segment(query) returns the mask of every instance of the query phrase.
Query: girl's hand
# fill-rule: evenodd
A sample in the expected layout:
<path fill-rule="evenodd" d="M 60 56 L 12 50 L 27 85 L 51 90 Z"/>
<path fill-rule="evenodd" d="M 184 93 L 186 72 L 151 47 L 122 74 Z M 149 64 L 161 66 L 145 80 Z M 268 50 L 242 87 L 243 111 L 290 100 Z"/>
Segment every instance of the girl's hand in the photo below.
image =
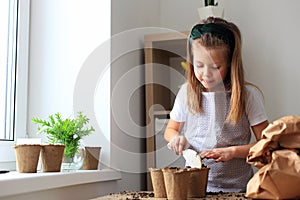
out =
<path fill-rule="evenodd" d="M 176 155 L 181 155 L 183 150 L 187 149 L 189 146 L 189 144 L 185 136 L 180 135 L 176 135 L 178 136 L 173 137 L 170 142 L 169 141 L 168 147 L 176 153 Z"/>
<path fill-rule="evenodd" d="M 209 150 L 205 150 L 200 153 L 200 157 L 203 158 L 211 159 L 215 159 L 216 162 L 225 162 L 230 160 L 234 158 L 234 151 L 235 153 L 234 147 L 229 147 L 225 148 L 218 148 Z"/>

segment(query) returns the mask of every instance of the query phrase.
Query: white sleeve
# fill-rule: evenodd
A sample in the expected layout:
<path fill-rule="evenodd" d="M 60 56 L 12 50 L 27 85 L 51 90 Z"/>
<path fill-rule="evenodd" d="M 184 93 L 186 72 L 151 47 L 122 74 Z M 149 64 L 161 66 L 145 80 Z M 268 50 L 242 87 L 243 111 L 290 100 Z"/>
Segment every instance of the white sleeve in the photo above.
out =
<path fill-rule="evenodd" d="M 175 101 L 171 112 L 170 113 L 170 118 L 175 121 L 178 122 L 184 122 L 186 121 L 187 103 L 187 84 L 183 84 L 180 89 L 175 99 Z"/>
<path fill-rule="evenodd" d="M 263 98 L 261 91 L 259 91 L 259 89 L 253 86 L 249 85 L 246 86 L 247 96 L 246 112 L 250 125 L 252 126 L 256 125 L 265 121 L 269 119 L 268 118 L 265 110 Z"/>

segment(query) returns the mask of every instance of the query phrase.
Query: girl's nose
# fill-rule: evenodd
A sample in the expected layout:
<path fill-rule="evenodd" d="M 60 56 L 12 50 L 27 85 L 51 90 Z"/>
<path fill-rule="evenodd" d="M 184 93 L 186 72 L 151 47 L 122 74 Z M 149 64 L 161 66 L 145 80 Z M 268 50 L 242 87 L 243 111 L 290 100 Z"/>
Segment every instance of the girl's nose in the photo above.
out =
<path fill-rule="evenodd" d="M 205 66 L 203 69 L 203 76 L 205 76 L 209 77 L 211 74 L 211 69 L 210 71 L 209 67 Z"/>

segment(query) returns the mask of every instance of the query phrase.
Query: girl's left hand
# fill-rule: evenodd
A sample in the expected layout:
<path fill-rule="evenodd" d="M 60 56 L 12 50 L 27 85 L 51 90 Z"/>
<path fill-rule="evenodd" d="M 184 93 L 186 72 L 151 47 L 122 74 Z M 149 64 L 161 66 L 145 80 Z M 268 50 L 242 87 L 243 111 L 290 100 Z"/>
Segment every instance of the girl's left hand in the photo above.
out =
<path fill-rule="evenodd" d="M 189 147 L 189 144 L 185 136 L 181 135 L 176 135 L 178 136 L 173 137 L 169 143 L 168 142 L 168 147 L 176 153 L 176 155 L 182 155 L 182 151 L 183 151 Z"/>
<path fill-rule="evenodd" d="M 203 151 L 199 154 L 201 158 L 214 159 L 215 159 L 216 162 L 225 162 L 230 160 L 234 158 L 234 148 L 232 147 L 227 147 L 225 148 L 218 148 L 209 150 L 205 150 Z"/>

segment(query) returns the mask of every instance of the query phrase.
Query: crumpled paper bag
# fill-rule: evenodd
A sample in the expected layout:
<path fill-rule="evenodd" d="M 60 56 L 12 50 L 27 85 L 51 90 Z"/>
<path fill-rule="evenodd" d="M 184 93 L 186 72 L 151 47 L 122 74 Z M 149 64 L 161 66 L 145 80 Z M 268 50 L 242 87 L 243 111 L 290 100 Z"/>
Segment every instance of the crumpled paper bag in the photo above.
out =
<path fill-rule="evenodd" d="M 250 150 L 247 158 L 247 162 L 259 168 L 259 170 L 248 183 L 247 187 L 246 196 L 251 198 L 266 199 L 293 199 L 300 198 L 300 153 L 299 155 L 300 147 L 300 116 L 286 116 L 275 121 L 268 126 L 262 133 L 262 139 L 253 146 Z"/>

